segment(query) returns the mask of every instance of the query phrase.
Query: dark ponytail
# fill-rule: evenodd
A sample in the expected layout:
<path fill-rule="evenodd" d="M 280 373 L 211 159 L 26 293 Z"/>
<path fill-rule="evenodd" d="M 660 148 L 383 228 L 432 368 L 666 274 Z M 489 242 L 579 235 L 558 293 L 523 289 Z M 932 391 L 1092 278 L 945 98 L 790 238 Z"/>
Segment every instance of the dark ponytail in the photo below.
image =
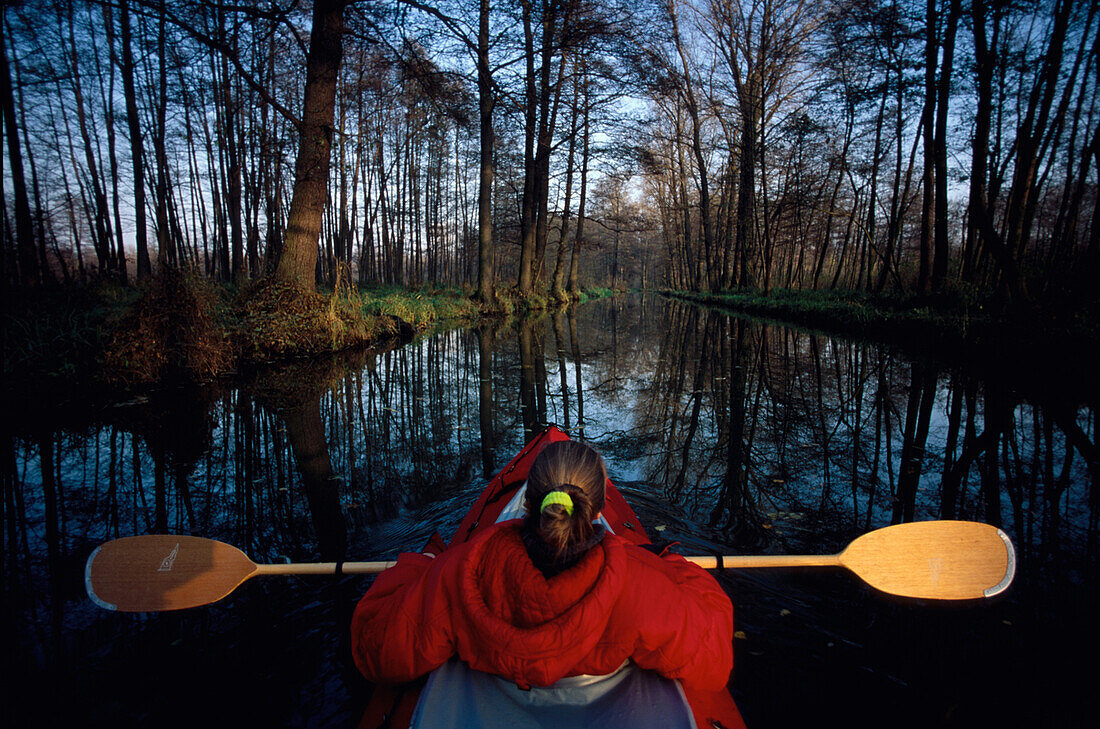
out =
<path fill-rule="evenodd" d="M 559 559 L 580 545 L 586 544 L 594 535 L 593 521 L 604 508 L 607 476 L 605 463 L 599 453 L 589 445 L 576 441 L 558 441 L 547 445 L 537 457 L 528 474 L 526 528 L 540 539 L 554 556 Z M 569 496 L 571 507 L 559 503 L 548 503 L 543 507 L 547 494 L 561 492 Z M 551 497 L 552 502 L 559 497 Z"/>

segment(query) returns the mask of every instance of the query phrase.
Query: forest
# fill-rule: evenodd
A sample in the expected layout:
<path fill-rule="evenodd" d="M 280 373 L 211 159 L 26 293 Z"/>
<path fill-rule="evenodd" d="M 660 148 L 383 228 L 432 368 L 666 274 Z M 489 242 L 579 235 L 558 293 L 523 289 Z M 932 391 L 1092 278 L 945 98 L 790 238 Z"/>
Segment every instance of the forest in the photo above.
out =
<path fill-rule="evenodd" d="M 1071 0 L 4 0 L 0 32 L 2 139 L 0 277 L 0 406 L 5 413 L 0 492 L 6 686 L 22 724 L 355 726 L 363 712 L 366 688 L 343 643 L 362 581 L 274 582 L 204 610 L 120 619 L 86 600 L 86 558 L 102 540 L 154 530 L 190 532 L 236 544 L 261 561 L 386 559 L 452 530 L 489 477 L 548 422 L 599 446 L 646 526 L 701 553 L 831 553 L 879 525 L 929 519 L 973 519 L 1004 527 L 1019 550 L 1021 572 L 1012 593 L 996 603 L 941 609 L 889 601 L 833 574 L 718 575 L 737 606 L 735 698 L 756 727 L 804 726 L 844 716 L 848 726 L 1082 725 L 1097 712 L 1088 673 L 1077 670 L 1096 642 L 1100 462 L 1096 367 L 1100 317 L 1100 3 Z M 415 307 L 440 298 L 455 308 L 437 332 Z M 640 290 L 577 306 L 586 296 Z"/>
<path fill-rule="evenodd" d="M 3 19 L 3 279 L 6 289 L 106 280 L 131 285 L 165 267 L 187 267 L 215 281 L 240 285 L 266 276 L 331 287 L 343 277 L 360 284 L 457 286 L 486 302 L 501 290 L 562 297 L 588 286 L 696 291 L 796 289 L 980 298 L 1012 303 L 1093 301 L 1100 265 L 1097 182 L 1100 165 L 1100 38 L 1096 4 L 1078 0 L 735 0 L 612 2 L 573 0 L 300 1 L 30 0 L 5 5 Z"/>

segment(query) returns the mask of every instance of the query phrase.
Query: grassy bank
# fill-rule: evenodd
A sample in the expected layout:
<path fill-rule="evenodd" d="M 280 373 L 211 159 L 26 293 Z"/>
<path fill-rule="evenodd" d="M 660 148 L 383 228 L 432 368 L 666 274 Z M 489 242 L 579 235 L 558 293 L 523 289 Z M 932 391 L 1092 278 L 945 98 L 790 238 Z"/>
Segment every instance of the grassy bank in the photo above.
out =
<path fill-rule="evenodd" d="M 460 291 L 358 290 L 313 293 L 282 284 L 259 284 L 240 290 L 211 283 L 202 277 L 178 273 L 131 288 L 101 283 L 93 286 L 22 291 L 6 296 L 0 326 L 3 336 L 3 388 L 6 401 L 42 398 L 63 402 L 107 390 L 123 390 L 171 382 L 206 382 L 237 372 L 240 368 L 273 361 L 310 357 L 412 336 L 435 323 L 478 317 L 478 307 Z"/>
<path fill-rule="evenodd" d="M 987 325 L 990 321 L 981 304 L 961 300 L 935 302 L 909 297 L 877 296 L 858 292 L 775 290 L 765 294 L 759 290 L 704 292 L 665 291 L 667 295 L 695 302 L 717 306 L 731 310 L 813 326 L 876 337 L 902 329 L 935 337 L 965 337 L 973 328 Z"/>
<path fill-rule="evenodd" d="M 1050 352 L 1073 352 L 1080 360 L 1093 361 L 1100 346 L 1100 309 L 1095 302 L 1088 304 L 1057 302 L 1034 303 L 1018 307 L 1006 307 L 988 298 L 958 293 L 924 297 L 907 295 L 876 295 L 858 292 L 774 290 L 765 295 L 762 291 L 747 290 L 710 293 L 674 291 L 663 291 L 666 295 L 727 310 L 818 329 L 855 339 L 868 339 L 924 349 L 933 348 L 963 356 L 1048 356 Z"/>
<path fill-rule="evenodd" d="M 457 288 L 380 286 L 308 292 L 291 285 L 264 280 L 239 289 L 176 270 L 132 288 L 103 283 L 85 287 L 60 287 L 6 292 L 0 326 L 3 337 L 3 398 L 11 406 L 40 398 L 62 403 L 106 391 L 114 392 L 176 382 L 208 382 L 263 363 L 307 358 L 394 341 L 406 341 L 435 326 L 477 322 L 481 317 L 523 313 L 568 303 L 562 297 L 522 296 L 504 289 L 490 305 L 475 300 L 467 290 Z M 614 294 L 611 290 L 592 289 L 577 298 L 582 301 Z"/>

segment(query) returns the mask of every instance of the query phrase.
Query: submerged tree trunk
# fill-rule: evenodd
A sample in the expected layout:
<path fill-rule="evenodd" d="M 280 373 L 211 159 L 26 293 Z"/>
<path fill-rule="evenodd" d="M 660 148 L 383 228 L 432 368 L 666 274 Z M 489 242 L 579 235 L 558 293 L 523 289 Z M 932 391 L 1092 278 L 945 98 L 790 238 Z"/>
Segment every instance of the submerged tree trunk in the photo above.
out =
<path fill-rule="evenodd" d="M 912 365 L 911 380 L 903 434 L 902 454 L 897 487 L 892 513 L 891 524 L 913 521 L 915 512 L 915 501 L 923 468 L 926 443 L 936 394 L 937 374 L 935 367 L 919 362 Z"/>
<path fill-rule="evenodd" d="M 348 540 L 338 489 L 340 481 L 334 476 L 321 409 L 320 394 L 306 398 L 290 407 L 282 414 L 287 435 L 300 474 L 317 540 L 321 559 L 327 561 L 339 561 L 346 556 Z"/>

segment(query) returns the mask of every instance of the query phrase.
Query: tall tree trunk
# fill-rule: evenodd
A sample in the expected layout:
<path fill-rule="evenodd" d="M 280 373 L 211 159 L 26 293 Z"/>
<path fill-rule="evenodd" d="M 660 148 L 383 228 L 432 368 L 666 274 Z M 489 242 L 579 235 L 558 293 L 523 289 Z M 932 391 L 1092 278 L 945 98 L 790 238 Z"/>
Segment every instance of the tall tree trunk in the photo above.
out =
<path fill-rule="evenodd" d="M 315 0 L 310 43 L 307 59 L 307 73 L 293 192 L 288 214 L 286 235 L 275 273 L 276 280 L 297 283 L 310 292 L 316 289 L 317 248 L 323 220 L 328 183 L 335 111 L 336 84 L 342 56 L 343 12 L 347 0 Z"/>
<path fill-rule="evenodd" d="M 159 96 L 156 107 L 153 140 L 156 164 L 155 199 L 155 219 L 158 248 L 158 264 L 161 268 L 166 265 L 178 265 L 175 244 L 170 232 L 168 166 L 166 142 L 167 94 L 167 50 L 165 1 L 161 1 L 158 34 L 158 86 Z"/>
<path fill-rule="evenodd" d="M 33 215 L 35 236 L 38 244 L 38 264 L 41 275 L 46 282 L 56 279 L 50 268 L 48 242 L 52 242 L 53 252 L 64 283 L 71 283 L 69 266 L 60 251 L 56 235 L 47 235 L 42 190 L 35 160 L 35 150 L 28 147 L 26 151 L 26 162 L 29 169 L 31 189 L 28 194 L 33 194 L 35 211 Z M 15 99 L 15 105 L 19 112 L 20 124 L 23 129 L 28 129 L 25 99 L 20 78 L 19 68 L 17 66 L 8 70 L 14 71 L 12 90 L 20 90 Z M 10 280 L 4 269 L 4 264 L 0 263 L 0 281 Z"/>
<path fill-rule="evenodd" d="M 492 194 L 494 173 L 493 152 L 494 143 L 493 112 L 496 101 L 492 86 L 492 78 L 489 63 L 489 34 L 490 0 L 480 0 L 477 61 L 479 105 L 480 162 L 478 206 L 478 297 L 484 303 L 491 302 L 495 295 L 492 208 Z"/>
<path fill-rule="evenodd" d="M 535 255 L 536 195 L 535 142 L 537 127 L 537 94 L 535 70 L 535 55 L 531 4 L 530 0 L 521 0 L 524 35 L 526 68 L 524 114 L 525 121 L 524 144 L 524 184 L 521 202 L 520 221 L 520 239 L 521 245 L 517 289 L 522 294 L 530 294 L 533 290 L 532 272 Z"/>
<path fill-rule="evenodd" d="M 83 147 L 88 179 L 94 204 L 89 222 L 93 235 L 93 240 L 100 275 L 111 272 L 114 265 L 113 256 L 112 235 L 110 229 L 110 214 L 105 185 L 100 172 L 100 163 L 98 159 L 98 146 L 94 141 L 88 111 L 85 106 L 80 69 L 80 60 L 74 24 L 73 10 L 70 6 L 68 17 L 68 34 L 69 48 L 66 49 L 69 59 L 70 86 L 74 97 L 77 124 Z"/>
<path fill-rule="evenodd" d="M 679 200 L 678 209 L 680 213 L 680 223 L 678 230 L 683 253 L 683 265 L 686 273 L 685 284 L 701 290 L 702 284 L 699 278 L 699 268 L 696 264 L 692 218 L 687 187 L 687 181 L 690 176 L 684 154 L 684 145 L 679 143 L 682 131 L 682 119 L 677 105 L 675 136 L 676 166 L 673 176 L 677 179 L 673 189 Z"/>
<path fill-rule="evenodd" d="M 115 62 L 115 31 L 113 14 L 111 6 L 103 6 L 102 11 L 102 18 L 105 31 L 109 61 L 106 72 L 98 61 L 98 54 L 93 55 L 97 59 L 96 70 L 100 80 L 101 99 L 106 115 L 105 120 L 112 195 L 112 207 L 114 222 L 114 242 L 116 247 L 112 249 L 111 257 L 116 279 L 123 286 L 127 285 L 128 279 L 127 263 L 120 205 L 120 181 L 115 118 L 115 109 L 113 101 L 116 97 L 115 88 L 116 79 L 114 74 Z M 104 76 L 108 78 L 104 90 Z"/>
<path fill-rule="evenodd" d="M 990 136 L 993 112 L 992 106 L 993 84 L 993 57 L 990 51 L 987 35 L 986 0 L 972 0 L 971 8 L 976 70 L 975 82 L 977 107 L 975 117 L 975 129 L 973 138 L 968 208 L 968 221 L 962 261 L 962 280 L 969 282 L 974 281 L 977 275 L 978 249 L 981 239 L 980 226 L 976 220 L 979 210 L 985 207 Z"/>
<path fill-rule="evenodd" d="M 743 288 L 752 287 L 756 283 L 752 268 L 751 259 L 754 251 L 755 185 L 755 163 L 756 153 L 755 112 L 751 101 L 744 101 L 742 105 L 742 124 L 740 150 L 736 229 L 735 241 L 740 257 L 739 264 L 740 268 L 738 285 Z"/>
<path fill-rule="evenodd" d="M 221 142 L 225 150 L 227 165 L 224 176 L 226 214 L 229 230 L 230 266 L 223 274 L 226 280 L 232 280 L 239 285 L 247 281 L 248 273 L 245 265 L 242 200 L 242 172 L 240 139 L 238 133 L 240 105 L 239 91 L 234 88 L 229 68 L 228 54 L 237 54 L 237 39 L 235 31 L 233 36 L 224 40 L 230 50 L 222 55 L 221 72 L 223 123 Z"/>
<path fill-rule="evenodd" d="M 1050 130 L 1061 128 L 1066 106 L 1059 105 L 1051 119 L 1055 94 L 1063 69 L 1064 47 L 1075 3 L 1071 0 L 1059 0 L 1054 11 L 1054 21 L 1042 60 L 1042 64 L 1029 97 L 1025 117 L 1017 133 L 1017 159 L 1007 204 L 1006 217 L 1005 253 L 1016 261 L 1021 260 L 1027 243 L 1031 237 L 1031 230 L 1042 185 L 1042 177 L 1037 177 L 1045 153 L 1043 140 Z M 1017 272 L 1015 285 L 1016 295 L 1027 295 L 1025 283 Z M 1067 94 L 1072 85 L 1072 76 L 1066 87 Z"/>
<path fill-rule="evenodd" d="M 938 61 L 937 22 L 937 0 L 927 0 L 926 8 L 924 87 L 924 100 L 921 124 L 923 147 L 923 194 L 920 229 L 919 267 L 916 289 L 921 294 L 930 293 L 932 286 L 932 250 L 935 232 L 935 116 L 936 94 L 935 73 Z"/>
<path fill-rule="evenodd" d="M 587 67 L 582 58 L 582 66 L 581 79 L 583 100 L 582 149 L 577 227 L 571 248 L 570 266 L 568 280 L 568 289 L 571 296 L 576 297 L 579 293 L 580 288 L 579 277 L 579 249 L 584 239 L 584 230 L 587 190 L 587 183 L 590 155 L 590 103 Z"/>
<path fill-rule="evenodd" d="M 549 236 L 549 212 L 548 207 L 550 167 L 553 137 L 560 101 L 566 64 L 564 51 L 560 62 L 556 81 L 551 84 L 551 75 L 559 15 L 557 3 L 552 1 L 544 4 L 542 23 L 542 57 L 539 75 L 539 113 L 536 143 L 536 218 L 534 258 L 532 262 L 532 281 L 537 282 L 540 278 Z M 566 32 L 567 17 L 563 20 L 562 34 Z"/>
<path fill-rule="evenodd" d="M 875 138 L 872 165 L 871 177 L 869 185 L 870 193 L 867 215 L 867 234 L 870 239 L 875 256 L 881 256 L 880 245 L 877 233 L 877 227 L 876 218 L 878 183 L 882 160 L 882 132 L 885 124 L 886 108 L 886 93 L 884 92 L 880 105 L 875 124 Z M 867 288 L 870 292 L 876 284 L 873 284 L 874 258 L 869 261 L 868 268 Z M 889 261 L 884 259 L 880 270 L 885 270 L 889 265 Z"/>
<path fill-rule="evenodd" d="M 947 164 L 947 116 L 950 93 L 956 32 L 961 9 L 959 0 L 951 0 L 943 41 L 943 59 L 938 83 L 935 131 L 935 197 L 934 256 L 931 277 L 931 286 L 934 291 L 942 289 L 947 276 L 949 262 Z"/>
<path fill-rule="evenodd" d="M 699 194 L 700 220 L 703 234 L 705 270 L 700 280 L 703 289 L 708 291 L 716 287 L 713 277 L 716 272 L 714 262 L 714 238 L 710 206 L 710 196 L 708 174 L 701 139 L 701 124 L 699 110 L 693 85 L 688 58 L 681 39 L 674 2 L 670 2 L 668 7 L 673 31 L 673 39 L 683 67 L 684 87 L 684 99 L 692 124 L 692 149 L 699 177 Z"/>
<path fill-rule="evenodd" d="M 141 125 L 138 112 L 134 72 L 135 66 L 132 47 L 132 34 L 129 9 L 129 0 L 123 0 L 120 4 L 120 35 L 122 50 L 122 57 L 120 67 L 122 77 L 133 174 L 136 256 L 136 272 L 139 279 L 148 278 L 152 272 L 151 260 L 149 255 L 146 213 L 144 160 Z"/>
<path fill-rule="evenodd" d="M 894 133 L 896 144 L 894 150 L 894 171 L 889 214 L 886 245 L 883 255 L 883 265 L 874 289 L 878 292 L 883 292 L 891 272 L 900 288 L 900 281 L 896 270 L 895 251 L 899 242 L 902 224 L 902 213 L 903 203 L 907 199 L 913 171 L 916 152 L 920 139 L 918 135 L 910 149 L 909 162 L 903 177 L 904 104 L 905 89 L 902 63 L 896 64 L 897 78 L 894 88 L 895 98 Z"/>
<path fill-rule="evenodd" d="M 567 234 L 570 213 L 576 144 L 576 138 L 578 131 L 580 89 L 575 86 L 571 113 L 570 132 L 566 166 L 566 180 L 558 248 L 553 276 L 553 293 L 556 297 L 564 291 L 565 283 L 565 257 Z"/>
<path fill-rule="evenodd" d="M 25 179 L 20 142 L 21 137 L 18 131 L 15 119 L 15 109 L 12 79 L 7 57 L 6 42 L 0 48 L 0 103 L 2 107 L 4 122 L 4 133 L 7 139 L 9 166 L 15 200 L 16 245 L 17 251 L 18 281 L 25 285 L 37 285 L 41 278 L 36 252 L 30 208 Z M 14 281 L 16 276 L 8 275 Z"/>

